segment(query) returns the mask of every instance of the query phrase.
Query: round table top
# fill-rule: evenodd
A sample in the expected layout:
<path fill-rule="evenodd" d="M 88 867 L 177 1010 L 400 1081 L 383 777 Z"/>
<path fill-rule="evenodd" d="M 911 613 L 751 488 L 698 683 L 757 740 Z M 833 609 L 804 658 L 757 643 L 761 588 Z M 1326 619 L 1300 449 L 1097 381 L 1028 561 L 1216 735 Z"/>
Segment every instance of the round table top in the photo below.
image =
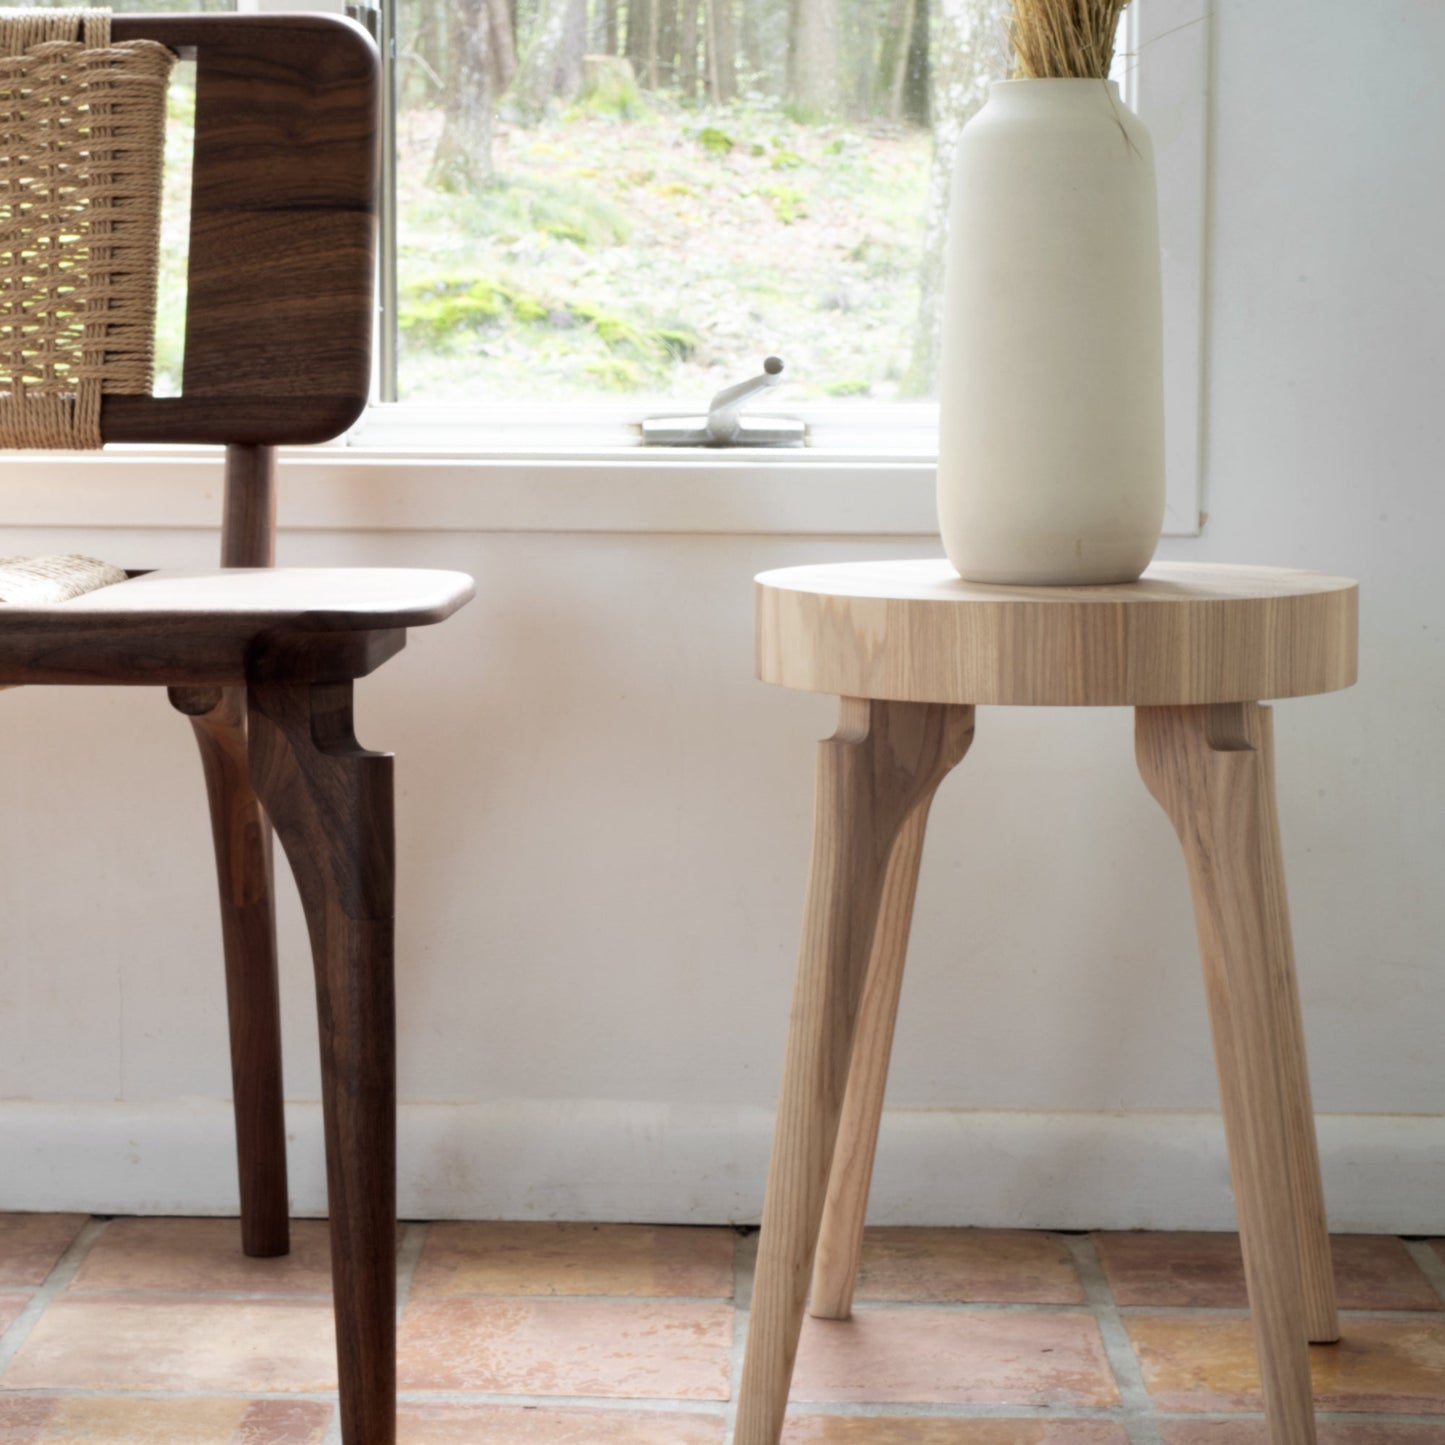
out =
<path fill-rule="evenodd" d="M 967 704 L 1058 705 L 1190 705 L 1263 700 L 1328 692 L 1352 685 L 1357 671 L 1357 584 L 1351 579 L 1304 571 L 1251 566 L 1156 562 L 1136 583 L 1077 587 L 1004 586 L 964 582 L 944 559 L 803 566 L 766 572 L 756 577 L 757 676 L 780 686 L 851 697 Z"/>

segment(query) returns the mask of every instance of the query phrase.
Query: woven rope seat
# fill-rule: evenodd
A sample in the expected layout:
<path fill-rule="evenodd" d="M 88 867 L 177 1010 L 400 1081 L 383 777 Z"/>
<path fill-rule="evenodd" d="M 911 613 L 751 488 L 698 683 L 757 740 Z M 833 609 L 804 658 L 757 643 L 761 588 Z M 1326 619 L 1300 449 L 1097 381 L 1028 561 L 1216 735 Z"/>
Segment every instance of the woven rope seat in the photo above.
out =
<path fill-rule="evenodd" d="M 104 10 L 0 10 L 0 448 L 99 449 L 102 394 L 148 395 L 152 384 L 166 93 L 174 55 L 152 40 L 110 44 L 110 14 Z"/>
<path fill-rule="evenodd" d="M 127 579 L 127 572 L 114 565 L 88 557 L 71 554 L 32 558 L 20 557 L 0 558 L 0 604 L 19 605 L 35 605 L 66 601 Z"/>

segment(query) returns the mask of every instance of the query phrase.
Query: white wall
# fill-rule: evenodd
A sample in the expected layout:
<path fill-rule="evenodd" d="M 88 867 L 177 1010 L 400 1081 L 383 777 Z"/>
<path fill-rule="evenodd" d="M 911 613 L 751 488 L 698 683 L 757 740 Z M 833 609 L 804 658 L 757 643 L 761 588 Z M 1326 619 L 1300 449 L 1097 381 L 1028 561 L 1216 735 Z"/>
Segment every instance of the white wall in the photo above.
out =
<path fill-rule="evenodd" d="M 751 575 L 766 566 L 938 550 L 930 539 L 333 531 L 285 534 L 281 561 L 447 566 L 478 576 L 478 602 L 359 687 L 362 741 L 399 753 L 402 1201 L 404 1213 L 708 1220 L 757 1217 L 807 860 L 813 740 L 831 730 L 832 705 L 751 681 Z M 1445 502 L 1445 91 L 1437 84 L 1445 11 L 1433 0 L 1380 0 L 1363 26 L 1356 5 L 1219 1 L 1216 14 L 1205 535 L 1164 544 L 1162 556 L 1298 564 L 1362 578 L 1362 680 L 1353 692 L 1278 706 L 1279 790 L 1331 1213 L 1341 1228 L 1445 1232 L 1445 967 L 1444 611 L 1437 592 Z M 874 1206 L 881 1220 L 1225 1226 L 1230 1206 L 1183 870 L 1171 830 L 1135 776 L 1128 712 L 985 710 L 971 756 L 940 793 L 923 874 Z M 184 724 L 158 693 L 45 690 L 0 698 L 0 1207 L 229 1211 L 233 1195 L 221 981 L 202 788 Z M 299 920 L 288 886 L 282 911 L 287 1052 L 297 1208 L 322 1207 L 313 1008 Z M 172 528 L 143 533 L 0 530 L 0 550 L 92 549 L 132 565 L 207 564 L 215 538 Z M 5 480 L 0 515 L 25 484 Z"/>

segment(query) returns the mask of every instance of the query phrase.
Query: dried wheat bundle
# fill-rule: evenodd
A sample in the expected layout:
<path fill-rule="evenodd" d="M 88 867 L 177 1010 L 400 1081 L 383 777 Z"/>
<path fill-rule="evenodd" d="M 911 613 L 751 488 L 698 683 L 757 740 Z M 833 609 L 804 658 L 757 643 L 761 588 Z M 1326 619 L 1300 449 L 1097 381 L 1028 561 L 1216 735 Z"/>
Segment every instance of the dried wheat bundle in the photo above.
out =
<path fill-rule="evenodd" d="M 1129 0 L 1012 0 L 1012 17 L 1009 23 L 1010 40 L 1015 54 L 1017 75 L 1028 78 L 1107 78 L 1112 64 L 1114 43 L 1120 17 Z"/>

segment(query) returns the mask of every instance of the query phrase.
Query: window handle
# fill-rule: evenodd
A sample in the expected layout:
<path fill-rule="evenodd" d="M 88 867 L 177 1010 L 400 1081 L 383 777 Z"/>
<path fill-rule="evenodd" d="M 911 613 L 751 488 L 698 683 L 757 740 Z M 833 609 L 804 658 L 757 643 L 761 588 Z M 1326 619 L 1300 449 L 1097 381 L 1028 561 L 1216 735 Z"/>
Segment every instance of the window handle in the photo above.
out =
<path fill-rule="evenodd" d="M 742 415 L 742 407 L 746 402 L 781 383 L 784 363 L 780 357 L 770 356 L 765 359 L 761 374 L 723 389 L 713 397 L 706 416 L 686 415 L 655 416 L 644 419 L 642 425 L 644 443 L 648 445 L 725 447 L 803 446 L 806 429 L 802 420 L 787 417 Z"/>

